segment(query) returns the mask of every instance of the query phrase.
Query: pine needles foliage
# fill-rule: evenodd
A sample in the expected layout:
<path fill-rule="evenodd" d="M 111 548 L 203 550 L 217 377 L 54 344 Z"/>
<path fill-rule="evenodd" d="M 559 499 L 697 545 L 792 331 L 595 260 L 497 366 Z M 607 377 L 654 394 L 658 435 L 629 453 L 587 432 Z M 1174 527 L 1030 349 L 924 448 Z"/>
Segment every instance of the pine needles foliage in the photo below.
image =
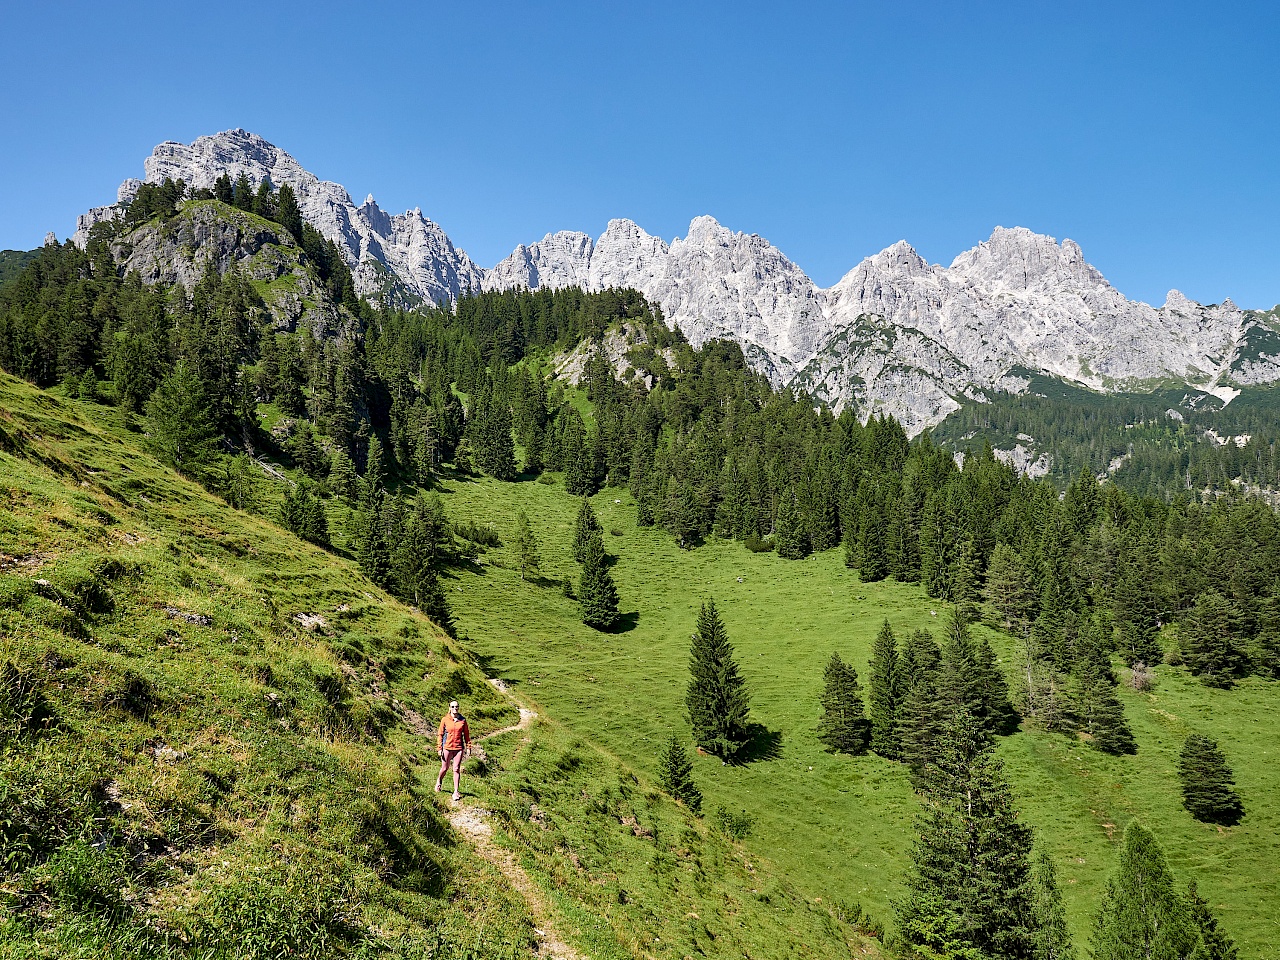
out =
<path fill-rule="evenodd" d="M 818 739 L 831 751 L 852 754 L 860 754 L 866 751 L 870 736 L 869 724 L 866 718 L 856 669 L 842 660 L 838 653 L 833 653 L 824 670 L 824 688 L 820 699 L 822 711 L 817 730 Z"/>
<path fill-rule="evenodd" d="M 1198 821 L 1234 826 L 1244 815 L 1243 803 L 1234 788 L 1234 776 L 1216 741 L 1206 736 L 1193 734 L 1187 737 L 1179 759 L 1178 770 L 1185 807 Z"/>
<path fill-rule="evenodd" d="M 950 718 L 940 732 L 937 748 L 922 777 L 924 810 L 918 822 L 920 836 L 912 852 L 912 864 L 904 881 L 909 894 L 895 905 L 900 934 L 905 942 L 927 956 L 1020 959 L 1032 956 L 1040 919 L 1036 916 L 1031 873 L 1032 830 L 1020 821 L 1013 807 L 1011 787 L 978 721 L 963 711 Z"/>
<path fill-rule="evenodd" d="M 618 591 L 612 577 L 600 532 L 596 530 L 589 538 L 585 546 L 582 573 L 579 588 L 579 597 L 583 624 L 602 631 L 613 629 L 620 619 Z"/>
<path fill-rule="evenodd" d="M 702 795 L 693 778 L 693 770 L 692 761 L 687 751 L 677 736 L 672 734 L 659 756 L 659 780 L 664 789 L 683 804 L 696 815 L 700 815 L 701 811 Z"/>
<path fill-rule="evenodd" d="M 1153 834 L 1134 820 L 1126 828 L 1116 867 L 1106 886 L 1094 931 L 1092 950 L 1094 960 L 1132 960 L 1137 957 L 1152 960 L 1186 960 L 1196 946 L 1198 935 L 1187 904 L 1178 894 L 1163 851 Z"/>
<path fill-rule="evenodd" d="M 726 761 L 734 759 L 749 741 L 749 696 L 734 657 L 734 652 L 714 602 L 710 601 L 701 607 L 690 649 L 690 679 L 686 693 L 686 707 L 696 743 L 708 752 Z"/>
<path fill-rule="evenodd" d="M 890 624 L 886 618 L 876 638 L 870 663 L 868 698 L 871 749 L 880 756 L 892 759 L 898 758 L 900 752 L 897 725 L 897 717 L 902 697 L 903 678 L 900 670 L 897 643 Z"/>

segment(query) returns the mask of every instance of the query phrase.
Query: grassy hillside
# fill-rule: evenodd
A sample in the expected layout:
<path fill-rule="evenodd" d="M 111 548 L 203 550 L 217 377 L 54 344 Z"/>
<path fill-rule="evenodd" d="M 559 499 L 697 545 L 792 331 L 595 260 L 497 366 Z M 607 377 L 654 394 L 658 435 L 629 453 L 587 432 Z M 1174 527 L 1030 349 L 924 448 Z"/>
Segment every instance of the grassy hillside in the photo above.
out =
<path fill-rule="evenodd" d="M 862 950 L 859 934 L 836 906 L 802 894 L 712 827 L 693 818 L 613 756 L 592 746 L 593 725 L 550 718 L 487 742 L 488 759 L 472 765 L 459 809 L 434 793 L 433 723 L 451 697 L 462 698 L 477 736 L 516 721 L 515 705 L 484 682 L 483 672 L 431 623 L 366 582 L 353 563 L 300 542 L 266 519 L 235 509 L 153 460 L 137 423 L 112 407 L 66 400 L 0 375 L 0 956 L 532 957 L 541 939 L 530 898 L 545 902 L 562 937 L 583 955 L 610 958 L 706 955 L 770 957 L 839 956 Z M 461 809 L 484 820 L 523 875 L 478 852 L 449 825 Z M 263 478 L 257 500 L 268 512 L 279 489 Z"/>
<path fill-rule="evenodd" d="M 944 612 L 916 586 L 860 583 L 835 550 L 799 562 L 748 552 L 739 544 L 716 541 L 684 553 L 662 532 L 634 527 L 634 508 L 625 492 L 607 490 L 592 500 L 605 531 L 628 624 L 617 634 L 599 634 L 578 623 L 576 604 L 563 596 L 558 581 L 579 575 L 569 550 L 576 504 L 560 487 L 534 482 L 502 484 L 487 480 L 447 483 L 446 510 L 457 519 L 488 519 L 510 541 L 518 508 L 526 511 L 543 546 L 545 582 L 521 582 L 510 547 L 489 553 L 479 569 L 460 573 L 449 587 L 464 643 L 494 672 L 585 739 L 652 776 L 660 743 L 670 733 L 688 734 L 682 710 L 689 640 L 700 601 L 717 600 L 753 696 L 753 717 L 765 727 L 763 759 L 735 768 L 698 756 L 694 771 L 710 812 L 721 806 L 746 813 L 752 824 L 744 845 L 772 877 L 817 901 L 858 900 L 880 919 L 890 920 L 917 809 L 903 767 L 873 756 L 853 759 L 826 754 L 814 739 L 822 668 L 833 650 L 854 663 L 865 679 L 873 636 L 886 616 L 900 636 L 919 626 L 939 631 Z M 1162 666 L 1153 692 L 1120 691 L 1140 749 L 1136 757 L 1110 757 L 1058 735 L 1021 731 L 1000 744 L 1024 816 L 1048 845 L 1059 871 L 1072 927 L 1082 949 L 1126 820 L 1136 816 L 1159 835 L 1181 882 L 1195 878 L 1239 942 L 1243 956 L 1263 956 L 1274 940 L 1272 910 L 1280 904 L 1280 883 L 1270 866 L 1280 854 L 1280 778 L 1273 757 L 1280 732 L 1275 685 L 1252 679 L 1229 692 L 1206 688 L 1178 669 Z M 1181 807 L 1174 765 L 1184 737 L 1193 731 L 1217 737 L 1234 767 L 1249 813 L 1241 825 L 1225 830 L 1197 823 Z M 1011 638 L 992 632 L 991 639 L 1012 672 Z"/>

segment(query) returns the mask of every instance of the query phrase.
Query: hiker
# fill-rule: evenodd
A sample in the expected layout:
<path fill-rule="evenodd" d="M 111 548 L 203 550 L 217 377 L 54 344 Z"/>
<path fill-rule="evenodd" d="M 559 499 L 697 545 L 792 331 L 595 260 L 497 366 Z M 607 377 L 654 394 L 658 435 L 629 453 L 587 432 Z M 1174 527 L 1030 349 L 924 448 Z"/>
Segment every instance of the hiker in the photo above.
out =
<path fill-rule="evenodd" d="M 448 713 L 441 720 L 438 733 L 438 753 L 442 762 L 435 786 L 436 793 L 441 790 L 442 782 L 447 770 L 452 768 L 454 789 L 452 797 L 454 801 L 460 800 L 461 796 L 459 791 L 461 766 L 464 758 L 470 754 L 471 740 L 469 729 L 466 719 L 460 714 L 458 701 L 451 701 Z"/>

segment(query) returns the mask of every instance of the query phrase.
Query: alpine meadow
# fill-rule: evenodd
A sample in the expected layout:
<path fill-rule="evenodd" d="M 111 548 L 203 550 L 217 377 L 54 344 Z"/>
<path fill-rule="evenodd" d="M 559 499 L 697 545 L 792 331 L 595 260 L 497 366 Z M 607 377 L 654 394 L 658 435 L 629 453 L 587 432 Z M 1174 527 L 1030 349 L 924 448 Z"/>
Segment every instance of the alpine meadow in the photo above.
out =
<path fill-rule="evenodd" d="M 944 269 L 898 243 L 821 289 L 769 242 L 700 217 L 670 245 L 619 219 L 600 236 L 554 233 L 484 270 L 418 211 L 393 216 L 314 176 L 261 136 L 238 130 L 159 147 L 116 203 L 84 213 L 74 238 L 0 256 L 0 957 L 235 958 L 960 958 L 972 960 L 1263 958 L 1273 953 L 1280 882 L 1280 314 L 1174 297 L 1159 309 L 1123 298 L 1069 241 L 1003 227 Z M 455 700 L 469 727 L 459 800 L 440 788 L 447 758 L 441 720 Z"/>

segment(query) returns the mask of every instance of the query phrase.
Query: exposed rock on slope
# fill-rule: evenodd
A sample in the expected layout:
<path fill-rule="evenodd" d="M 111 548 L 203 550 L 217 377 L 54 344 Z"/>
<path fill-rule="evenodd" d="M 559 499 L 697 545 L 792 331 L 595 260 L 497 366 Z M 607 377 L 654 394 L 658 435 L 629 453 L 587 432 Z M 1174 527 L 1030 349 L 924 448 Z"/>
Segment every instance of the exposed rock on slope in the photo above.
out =
<path fill-rule="evenodd" d="M 191 188 L 210 188 L 224 172 L 233 179 L 244 172 L 255 185 L 268 178 L 275 187 L 288 183 L 295 192 L 304 218 L 339 246 L 353 272 L 359 292 L 372 296 L 384 291 L 389 277 L 397 277 L 412 296 L 433 302 L 451 302 L 466 291 L 480 288 L 484 272 L 455 247 L 440 227 L 422 215 L 420 208 L 391 216 L 380 209 L 371 195 L 357 208 L 343 186 L 320 179 L 303 168 L 292 156 L 256 135 L 239 129 L 199 138 L 189 145 L 169 141 L 158 145 L 144 163 L 147 182 L 158 183 L 167 178 L 183 180 Z M 93 223 L 113 215 L 110 208 L 98 208 L 80 218 L 75 239 L 82 245 Z M 136 188 L 136 182 L 127 181 L 121 189 L 121 200 L 127 199 Z"/>
<path fill-rule="evenodd" d="M 319 338 L 341 334 L 349 321 L 303 262 L 303 252 L 286 230 L 259 217 L 214 201 L 187 201 L 176 216 L 166 221 L 145 223 L 112 243 L 112 252 L 123 273 L 136 272 L 145 283 L 181 284 L 189 293 L 211 268 L 221 274 L 236 268 L 250 280 L 270 310 L 276 329 L 291 331 L 305 325 Z"/>

